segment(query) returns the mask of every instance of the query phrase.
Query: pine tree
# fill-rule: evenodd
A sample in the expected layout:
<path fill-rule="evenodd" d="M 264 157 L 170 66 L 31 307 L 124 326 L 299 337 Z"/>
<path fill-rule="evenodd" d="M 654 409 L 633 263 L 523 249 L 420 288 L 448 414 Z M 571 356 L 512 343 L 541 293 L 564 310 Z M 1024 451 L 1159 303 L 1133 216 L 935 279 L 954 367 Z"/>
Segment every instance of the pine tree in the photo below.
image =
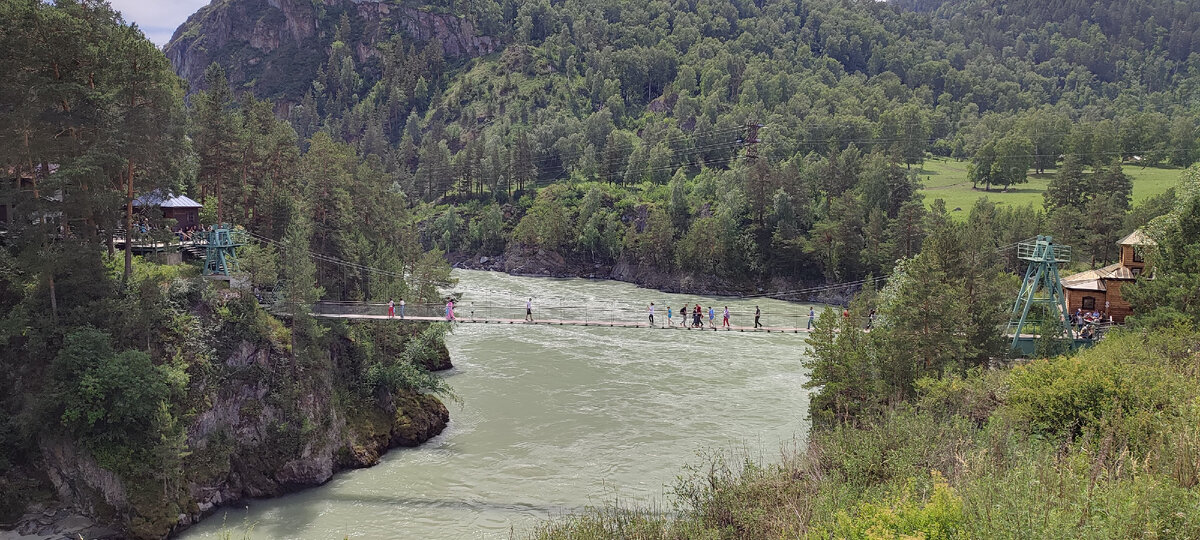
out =
<path fill-rule="evenodd" d="M 1044 207 L 1048 210 L 1064 207 L 1069 207 L 1078 210 L 1082 209 L 1088 197 L 1088 190 L 1084 179 L 1082 167 L 1078 157 L 1072 154 L 1066 156 L 1055 177 L 1050 181 L 1044 194 Z"/>
<path fill-rule="evenodd" d="M 199 160 L 198 179 L 201 187 L 200 202 L 205 202 L 210 194 L 217 198 L 217 223 L 225 223 L 226 217 L 223 190 L 238 167 L 238 133 L 232 108 L 232 95 L 223 68 L 213 62 L 205 72 L 206 90 L 197 93 L 192 99 L 195 104 L 193 137 Z"/>

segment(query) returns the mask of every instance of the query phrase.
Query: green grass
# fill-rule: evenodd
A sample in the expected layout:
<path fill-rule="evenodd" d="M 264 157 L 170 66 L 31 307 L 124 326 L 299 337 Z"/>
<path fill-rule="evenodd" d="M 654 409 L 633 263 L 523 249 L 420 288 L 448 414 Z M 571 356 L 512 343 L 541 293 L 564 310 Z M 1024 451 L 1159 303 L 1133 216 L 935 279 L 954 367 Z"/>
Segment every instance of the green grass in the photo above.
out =
<path fill-rule="evenodd" d="M 934 159 L 926 161 L 918 173 L 924 187 L 921 191 L 925 196 L 926 205 L 930 207 L 935 199 L 943 199 L 953 216 L 963 220 L 978 199 L 985 196 L 999 205 L 1020 206 L 1031 204 L 1036 208 L 1041 208 L 1043 201 L 1043 193 L 1056 171 L 1050 170 L 1041 175 L 1030 174 L 1028 183 L 1017 185 L 1004 192 L 995 187 L 990 191 L 972 189 L 971 183 L 967 178 L 967 170 L 969 162 L 950 159 Z M 1162 193 L 1177 184 L 1182 169 L 1157 168 L 1126 165 L 1123 171 L 1133 178 L 1133 200 L 1135 204 L 1145 199 Z"/>

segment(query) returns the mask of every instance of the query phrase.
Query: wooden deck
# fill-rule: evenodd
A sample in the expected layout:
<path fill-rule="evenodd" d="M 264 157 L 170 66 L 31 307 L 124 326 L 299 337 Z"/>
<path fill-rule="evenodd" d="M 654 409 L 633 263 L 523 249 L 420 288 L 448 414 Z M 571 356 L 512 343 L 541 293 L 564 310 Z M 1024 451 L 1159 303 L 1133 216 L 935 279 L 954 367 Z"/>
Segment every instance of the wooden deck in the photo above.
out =
<path fill-rule="evenodd" d="M 656 325 L 652 328 L 649 324 L 624 321 L 596 321 L 553 319 L 529 321 L 519 319 L 458 317 L 454 323 L 465 324 L 531 325 L 554 326 L 602 327 L 627 328 L 647 328 L 684 331 L 714 331 L 764 333 L 806 333 L 810 330 L 803 328 L 777 327 L 761 327 L 756 329 L 751 326 L 743 326 L 721 327 L 689 328 L 678 326 Z M 417 316 L 408 316 L 404 318 L 369 314 L 345 314 L 311 313 L 312 316 L 323 318 L 357 319 L 366 320 L 387 320 L 396 322 L 417 321 L 445 322 L 445 317 Z"/>

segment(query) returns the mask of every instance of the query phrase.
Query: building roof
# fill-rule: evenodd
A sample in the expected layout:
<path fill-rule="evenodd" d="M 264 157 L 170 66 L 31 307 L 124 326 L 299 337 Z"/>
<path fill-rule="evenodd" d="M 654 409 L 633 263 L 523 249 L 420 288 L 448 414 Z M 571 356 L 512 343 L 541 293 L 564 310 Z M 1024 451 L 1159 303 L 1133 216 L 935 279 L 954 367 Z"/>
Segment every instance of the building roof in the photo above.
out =
<path fill-rule="evenodd" d="M 1115 263 L 1101 268 L 1078 273 L 1062 278 L 1061 283 L 1065 289 L 1101 291 L 1106 291 L 1105 280 L 1132 280 L 1137 278 L 1129 268 L 1124 266 L 1119 263 Z"/>
<path fill-rule="evenodd" d="M 186 196 L 181 195 L 177 196 L 169 192 L 164 196 L 161 191 L 156 190 L 140 196 L 133 201 L 133 206 L 137 207 L 146 206 L 158 206 L 162 208 L 202 208 L 203 205 Z"/>
<path fill-rule="evenodd" d="M 1120 245 L 1132 245 L 1136 246 L 1141 245 L 1157 245 L 1157 243 L 1139 228 L 1117 242 Z"/>

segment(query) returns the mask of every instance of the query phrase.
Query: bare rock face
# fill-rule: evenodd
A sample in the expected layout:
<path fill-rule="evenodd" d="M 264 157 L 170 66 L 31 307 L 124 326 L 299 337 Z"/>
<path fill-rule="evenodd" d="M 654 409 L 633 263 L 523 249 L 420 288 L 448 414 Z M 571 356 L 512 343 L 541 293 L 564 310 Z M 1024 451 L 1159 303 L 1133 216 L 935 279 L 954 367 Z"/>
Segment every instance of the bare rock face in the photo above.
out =
<path fill-rule="evenodd" d="M 444 54 L 450 57 L 472 57 L 493 53 L 501 44 L 497 38 L 480 35 L 471 20 L 451 14 L 425 11 L 386 0 L 324 0 L 319 4 L 311 0 L 214 0 L 179 27 L 164 51 L 179 75 L 190 83 L 192 89 L 202 89 L 204 71 L 213 61 L 223 66 L 232 85 L 236 88 L 248 84 L 256 94 L 286 102 L 297 102 L 307 88 L 302 82 L 314 79 L 318 68 L 326 58 L 341 15 L 345 14 L 355 27 L 355 41 L 348 44 L 361 64 L 378 54 L 377 45 L 399 34 L 420 47 L 434 39 L 441 43 Z"/>

